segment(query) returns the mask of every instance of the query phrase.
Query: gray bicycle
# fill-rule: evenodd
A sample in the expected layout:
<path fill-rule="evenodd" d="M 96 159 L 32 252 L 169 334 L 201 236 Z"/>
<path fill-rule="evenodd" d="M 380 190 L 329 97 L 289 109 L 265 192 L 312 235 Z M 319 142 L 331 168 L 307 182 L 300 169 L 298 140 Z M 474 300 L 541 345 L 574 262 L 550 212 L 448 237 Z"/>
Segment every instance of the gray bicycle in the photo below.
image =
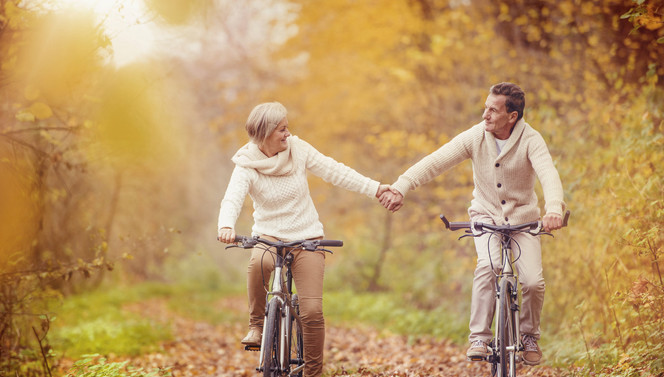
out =
<path fill-rule="evenodd" d="M 472 361 L 488 361 L 491 365 L 491 375 L 501 377 L 516 377 L 516 364 L 521 361 L 521 353 L 524 349 L 519 328 L 519 308 L 520 290 L 518 286 L 518 277 L 515 273 L 513 265 L 520 255 L 521 251 L 516 242 L 518 252 L 515 259 L 512 247 L 513 236 L 518 233 L 528 233 L 534 236 L 543 235 L 554 236 L 543 229 L 541 220 L 517 225 L 499 225 L 477 222 L 449 222 L 444 215 L 439 215 L 448 230 L 466 230 L 466 234 L 458 238 L 477 237 L 487 234 L 500 237 L 500 255 L 502 263 L 502 270 L 496 274 L 496 307 L 494 319 L 494 330 L 495 334 L 488 348 L 490 354 L 486 359 L 482 358 Z M 567 226 L 570 211 L 567 211 L 563 219 L 563 227 Z"/>
<path fill-rule="evenodd" d="M 298 295 L 293 293 L 293 278 L 291 268 L 293 257 L 292 251 L 300 249 L 314 252 L 318 250 L 333 253 L 324 247 L 342 247 L 344 242 L 337 240 L 319 240 L 273 241 L 257 237 L 236 236 L 235 240 L 236 244 L 227 246 L 226 249 L 236 247 L 247 249 L 261 247 L 265 252 L 275 258 L 275 266 L 271 288 L 266 295 L 266 311 L 260 348 L 256 346 L 246 346 L 245 349 L 251 351 L 260 351 L 258 371 L 265 377 L 286 376 L 301 376 L 304 368 L 304 349 L 301 320 L 299 316 L 299 310 Z"/>

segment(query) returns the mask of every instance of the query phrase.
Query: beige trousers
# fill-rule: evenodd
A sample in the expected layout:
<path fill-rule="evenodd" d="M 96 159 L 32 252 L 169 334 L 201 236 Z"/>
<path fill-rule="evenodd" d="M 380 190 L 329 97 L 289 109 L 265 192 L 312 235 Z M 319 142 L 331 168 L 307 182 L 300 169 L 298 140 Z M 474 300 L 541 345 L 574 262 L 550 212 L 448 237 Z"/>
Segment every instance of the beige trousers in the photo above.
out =
<path fill-rule="evenodd" d="M 323 314 L 322 302 L 325 255 L 323 251 L 315 251 L 297 250 L 292 253 L 294 257 L 291 267 L 296 290 L 299 297 L 300 315 L 302 320 L 305 364 L 304 377 L 322 376 L 325 333 L 325 326 Z M 248 291 L 250 318 L 249 326 L 262 329 L 264 319 L 269 278 L 274 268 L 274 255 L 259 248 L 253 248 L 248 267 Z M 274 240 L 272 237 L 262 237 Z"/>
<path fill-rule="evenodd" d="M 540 336 L 540 317 L 543 305 L 545 286 L 542 269 L 540 237 L 522 233 L 515 236 L 512 242 L 512 248 L 515 259 L 518 255 L 515 267 L 522 290 L 522 301 L 520 315 L 520 330 L 522 335 L 532 335 L 538 340 Z M 499 237 L 495 236 L 491 237 L 489 245 L 489 234 L 474 239 L 477 253 L 477 264 L 474 274 L 472 293 L 469 341 L 481 340 L 487 343 L 492 339 L 491 326 L 495 310 L 495 287 L 496 281 L 494 273 L 491 269 L 487 247 L 490 246 L 491 256 L 495 272 L 499 272 L 502 265 L 500 258 L 500 244 Z M 519 245 L 521 251 L 519 257 Z"/>

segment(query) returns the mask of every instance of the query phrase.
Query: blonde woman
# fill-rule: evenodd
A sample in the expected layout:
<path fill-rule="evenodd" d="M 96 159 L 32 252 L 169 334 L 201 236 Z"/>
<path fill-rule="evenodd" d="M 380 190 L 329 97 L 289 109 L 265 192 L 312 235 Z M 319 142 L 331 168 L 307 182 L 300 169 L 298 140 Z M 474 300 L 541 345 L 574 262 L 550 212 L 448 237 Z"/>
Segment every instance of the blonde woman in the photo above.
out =
<path fill-rule="evenodd" d="M 389 187 L 362 175 L 352 169 L 317 151 L 313 146 L 289 132 L 286 107 L 277 102 L 259 104 L 251 112 L 246 123 L 246 130 L 251 141 L 238 150 L 231 160 L 236 164 L 221 205 L 218 224 L 218 237 L 221 242 L 232 243 L 235 237 L 235 224 L 247 194 L 251 197 L 254 206 L 252 235 L 279 240 L 314 239 L 324 237 L 323 227 L 310 194 L 307 178 L 307 171 L 334 185 L 378 199 Z M 322 372 L 325 333 L 322 301 L 325 254 L 321 251 L 313 252 L 300 250 L 294 252 L 294 261 L 292 265 L 293 278 L 298 292 L 303 330 L 305 368 L 303 376 L 320 376 Z M 265 295 L 267 287 L 263 278 L 274 270 L 273 258 L 262 258 L 263 249 L 254 248 L 248 266 L 248 291 L 250 318 L 248 335 L 241 342 L 246 345 L 260 345 L 265 308 Z"/>

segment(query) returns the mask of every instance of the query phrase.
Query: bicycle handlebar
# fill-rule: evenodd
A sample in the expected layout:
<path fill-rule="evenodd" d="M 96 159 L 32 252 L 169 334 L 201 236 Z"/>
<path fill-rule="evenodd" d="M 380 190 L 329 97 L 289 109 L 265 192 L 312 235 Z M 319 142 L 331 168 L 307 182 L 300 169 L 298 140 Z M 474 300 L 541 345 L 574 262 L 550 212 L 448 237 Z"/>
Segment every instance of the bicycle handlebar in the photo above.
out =
<path fill-rule="evenodd" d="M 464 229 L 468 229 L 472 231 L 474 229 L 481 232 L 487 230 L 502 232 L 507 231 L 518 231 L 528 229 L 528 232 L 532 233 L 536 230 L 538 231 L 534 233 L 540 233 L 542 226 L 542 221 L 540 220 L 517 225 L 512 225 L 508 224 L 504 225 L 499 225 L 477 222 L 449 222 L 445 216 L 441 214 L 440 217 L 447 229 L 454 231 Z M 567 226 L 570 213 L 568 209 L 563 218 L 563 227 Z"/>
<path fill-rule="evenodd" d="M 301 247 L 306 250 L 311 251 L 318 250 L 319 247 L 339 247 L 343 246 L 343 241 L 339 240 L 300 240 L 284 242 L 285 241 L 272 241 L 262 238 L 237 235 L 236 235 L 234 242 L 239 243 L 242 244 L 237 246 L 247 249 L 252 248 L 259 243 L 273 247 L 285 247 L 294 248 Z"/>

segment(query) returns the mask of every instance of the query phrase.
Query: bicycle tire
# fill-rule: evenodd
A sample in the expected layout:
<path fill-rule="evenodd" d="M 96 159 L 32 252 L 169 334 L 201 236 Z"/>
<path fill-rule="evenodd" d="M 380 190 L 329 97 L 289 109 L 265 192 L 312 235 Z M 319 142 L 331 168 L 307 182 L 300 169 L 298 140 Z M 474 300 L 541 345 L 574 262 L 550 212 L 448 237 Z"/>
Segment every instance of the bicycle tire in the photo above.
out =
<path fill-rule="evenodd" d="M 271 300 L 268 304 L 268 309 L 265 328 L 265 348 L 263 352 L 263 377 L 274 377 L 280 375 L 279 354 L 279 330 L 281 315 L 280 316 L 281 308 L 279 302 L 276 300 Z"/>
<path fill-rule="evenodd" d="M 500 283 L 500 296 L 498 328 L 498 377 L 515 377 L 516 333 L 514 317 L 514 313 L 512 310 L 513 298 L 511 293 L 513 288 L 512 282 L 507 279 L 502 279 Z"/>
<path fill-rule="evenodd" d="M 291 359 L 291 364 L 295 366 L 295 369 L 304 364 L 304 348 L 302 330 L 300 322 L 296 320 L 295 316 L 291 316 L 290 327 L 291 325 L 291 339 L 289 344 Z M 299 302 L 298 295 L 294 294 L 291 300 L 294 312 L 299 316 Z M 299 371 L 291 376 L 302 377 L 303 375 L 303 371 Z"/>

